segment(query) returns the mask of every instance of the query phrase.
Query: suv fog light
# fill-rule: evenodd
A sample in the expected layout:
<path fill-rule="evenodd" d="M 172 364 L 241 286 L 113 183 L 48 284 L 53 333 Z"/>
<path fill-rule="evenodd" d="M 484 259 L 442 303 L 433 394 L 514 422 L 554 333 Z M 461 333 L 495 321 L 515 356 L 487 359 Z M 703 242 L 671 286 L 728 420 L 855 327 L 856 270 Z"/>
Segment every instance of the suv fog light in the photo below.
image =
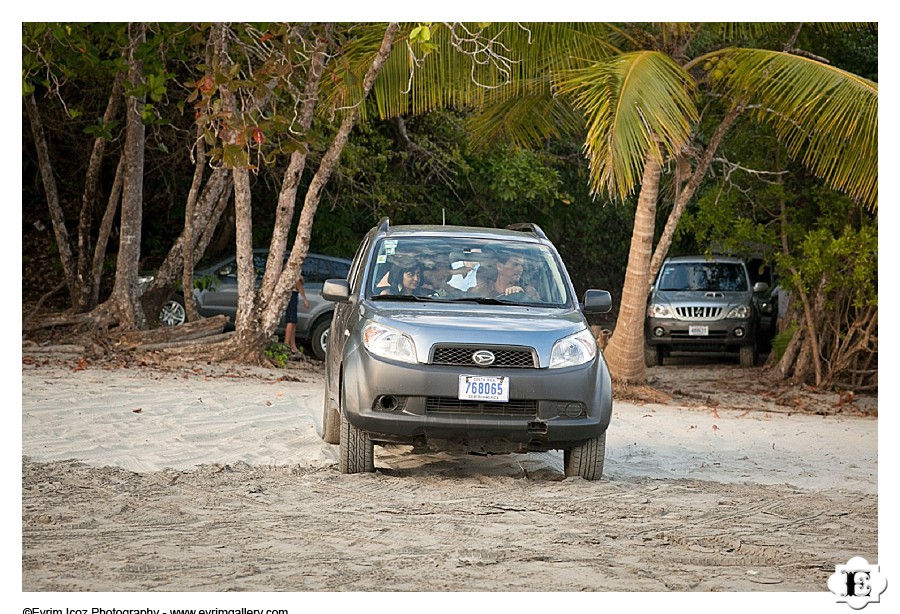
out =
<path fill-rule="evenodd" d="M 734 329 L 734 336 L 739 337 L 743 337 L 745 333 L 744 329 L 739 327 Z"/>
<path fill-rule="evenodd" d="M 663 336 L 665 331 L 662 327 L 657 327 L 653 329 L 653 335 L 656 337 L 661 337 Z"/>
<path fill-rule="evenodd" d="M 559 404 L 559 415 L 570 418 L 577 418 L 586 415 L 584 404 L 576 402 L 569 402 L 571 403 Z"/>

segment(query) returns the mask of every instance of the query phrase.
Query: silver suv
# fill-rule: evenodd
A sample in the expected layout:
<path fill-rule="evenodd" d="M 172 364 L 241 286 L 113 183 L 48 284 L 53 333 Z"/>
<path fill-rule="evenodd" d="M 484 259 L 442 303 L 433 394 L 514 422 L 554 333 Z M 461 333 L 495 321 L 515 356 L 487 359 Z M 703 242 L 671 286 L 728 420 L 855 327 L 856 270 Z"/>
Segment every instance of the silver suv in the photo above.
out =
<path fill-rule="evenodd" d="M 759 312 L 753 294 L 768 292 L 768 283 L 759 282 L 752 286 L 745 263 L 740 259 L 729 257 L 684 256 L 669 258 L 664 262 L 650 295 L 645 328 L 646 352 L 646 365 L 659 366 L 670 351 L 738 352 L 741 366 L 753 366 L 758 358 L 758 344 Z"/>
<path fill-rule="evenodd" d="M 391 226 L 385 218 L 365 236 L 356 254 L 347 280 L 327 280 L 322 296 L 337 303 L 326 353 L 326 383 L 322 437 L 326 442 L 340 445 L 340 470 L 343 474 L 374 471 L 374 444 L 409 444 L 415 449 L 455 451 L 484 454 L 563 450 L 565 475 L 597 480 L 603 474 L 606 434 L 612 411 L 610 373 L 583 314 L 609 311 L 612 299 L 607 291 L 587 290 L 580 304 L 556 249 L 538 227 L 529 224 L 500 229 L 441 226 Z"/>

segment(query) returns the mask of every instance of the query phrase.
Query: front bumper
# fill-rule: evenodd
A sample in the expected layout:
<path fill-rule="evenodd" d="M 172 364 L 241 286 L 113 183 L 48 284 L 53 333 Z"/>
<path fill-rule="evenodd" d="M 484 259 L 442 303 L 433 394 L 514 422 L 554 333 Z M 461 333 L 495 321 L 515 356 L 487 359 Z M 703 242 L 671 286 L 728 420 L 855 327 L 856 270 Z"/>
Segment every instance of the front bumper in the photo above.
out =
<path fill-rule="evenodd" d="M 345 355 L 342 382 L 342 409 L 353 426 L 368 433 L 374 442 L 410 444 L 431 449 L 491 453 L 525 452 L 564 449 L 601 435 L 608 427 L 612 411 L 611 385 L 608 370 L 600 355 L 587 365 L 562 369 L 522 368 L 492 369 L 424 364 L 408 364 L 385 361 L 358 346 Z M 497 403 L 462 401 L 458 399 L 459 375 L 506 376 L 510 378 L 509 403 Z"/>
<path fill-rule="evenodd" d="M 664 346 L 677 350 L 715 351 L 725 348 L 749 345 L 753 343 L 756 335 L 756 327 L 753 320 L 743 319 L 727 319 L 712 321 L 686 321 L 673 318 L 647 318 L 645 328 L 645 342 L 651 346 Z M 692 334 L 691 326 L 706 326 L 706 334 Z"/>

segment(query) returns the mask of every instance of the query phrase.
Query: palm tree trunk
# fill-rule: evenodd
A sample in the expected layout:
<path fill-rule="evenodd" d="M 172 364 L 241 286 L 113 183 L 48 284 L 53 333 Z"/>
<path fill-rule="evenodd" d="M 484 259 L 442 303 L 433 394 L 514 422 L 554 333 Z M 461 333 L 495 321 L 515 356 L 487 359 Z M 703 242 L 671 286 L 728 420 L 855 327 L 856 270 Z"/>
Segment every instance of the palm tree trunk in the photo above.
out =
<path fill-rule="evenodd" d="M 626 383 L 642 383 L 646 381 L 646 374 L 644 358 L 644 323 L 648 293 L 650 285 L 649 268 L 653 250 L 656 210 L 661 168 L 660 163 L 651 152 L 646 159 L 642 179 L 642 185 L 636 209 L 634 227 L 617 323 L 605 353 L 612 377 L 616 380 Z"/>

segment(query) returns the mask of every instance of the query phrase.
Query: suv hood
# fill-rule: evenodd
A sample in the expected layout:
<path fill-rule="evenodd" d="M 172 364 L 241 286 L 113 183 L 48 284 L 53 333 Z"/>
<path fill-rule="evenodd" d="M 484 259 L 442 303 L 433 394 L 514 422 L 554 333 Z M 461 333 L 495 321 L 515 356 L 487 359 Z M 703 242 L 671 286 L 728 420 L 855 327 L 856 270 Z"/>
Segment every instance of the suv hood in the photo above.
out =
<path fill-rule="evenodd" d="M 474 309 L 469 305 L 442 304 L 438 310 L 431 305 L 378 306 L 373 308 L 370 303 L 364 314 L 366 319 L 401 331 L 413 338 L 421 358 L 428 355 L 434 345 L 443 344 L 489 346 L 521 346 L 534 348 L 537 352 L 542 366 L 546 366 L 553 346 L 558 340 L 587 328 L 586 320 L 580 311 L 570 309 L 490 306 L 481 305 Z"/>
<path fill-rule="evenodd" d="M 730 306 L 746 304 L 750 301 L 752 293 L 747 291 L 669 291 L 655 290 L 652 300 L 665 301 L 672 305 L 678 305 L 697 304 L 721 306 Z"/>

